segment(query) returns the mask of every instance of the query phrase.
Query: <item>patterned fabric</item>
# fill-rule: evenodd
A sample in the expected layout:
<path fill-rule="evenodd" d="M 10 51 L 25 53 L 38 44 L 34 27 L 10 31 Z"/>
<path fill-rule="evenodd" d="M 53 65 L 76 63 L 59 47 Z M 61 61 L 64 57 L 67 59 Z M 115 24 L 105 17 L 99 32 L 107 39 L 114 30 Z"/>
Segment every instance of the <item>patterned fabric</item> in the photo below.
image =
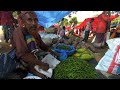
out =
<path fill-rule="evenodd" d="M 32 36 L 33 35 L 26 35 L 25 37 L 28 47 L 31 51 L 38 48 L 37 47 L 35 40 Z"/>
<path fill-rule="evenodd" d="M 13 32 L 12 39 L 11 38 L 11 43 L 14 49 L 15 48 L 16 48 L 16 52 L 17 58 L 24 58 L 27 54 L 31 52 L 31 51 L 28 47 L 27 43 L 25 39 L 26 34 L 25 31 L 26 31 L 25 28 L 21 27 L 16 28 Z M 49 49 L 47 45 L 45 45 L 45 44 L 42 40 L 40 36 L 40 34 L 37 40 L 39 41 L 37 44 L 37 48 L 39 48 L 45 51 L 48 51 Z M 37 32 L 35 36 L 38 36 L 38 34 Z"/>

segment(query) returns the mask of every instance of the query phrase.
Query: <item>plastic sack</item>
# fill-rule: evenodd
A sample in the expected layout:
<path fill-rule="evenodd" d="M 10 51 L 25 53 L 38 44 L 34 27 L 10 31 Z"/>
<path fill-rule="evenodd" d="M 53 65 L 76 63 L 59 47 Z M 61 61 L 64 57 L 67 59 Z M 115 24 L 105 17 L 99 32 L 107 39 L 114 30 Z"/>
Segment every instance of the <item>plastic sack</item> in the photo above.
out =
<path fill-rule="evenodd" d="M 47 34 L 43 32 L 39 32 L 39 36 L 40 34 L 41 38 L 44 38 L 46 35 Z"/>
<path fill-rule="evenodd" d="M 45 38 L 47 37 L 43 38 L 42 39 L 42 40 L 46 45 L 51 46 L 52 44 L 52 39 L 50 38 Z"/>
<path fill-rule="evenodd" d="M 38 72 L 43 74 L 48 77 L 51 78 L 53 74 L 53 69 L 61 62 L 55 58 L 55 57 L 50 54 L 47 54 L 41 61 L 48 64 L 49 65 L 49 69 L 46 71 L 45 71 L 42 69 L 37 65 L 34 66 L 36 67 L 34 67 L 37 72 L 38 70 Z M 42 79 L 42 78 L 34 75 L 30 73 L 28 73 L 28 75 L 24 78 L 22 79 Z"/>
<path fill-rule="evenodd" d="M 50 68 L 46 71 L 45 71 L 42 69 L 37 65 L 34 67 L 37 72 L 38 70 L 38 72 L 43 74 L 48 77 L 51 78 L 53 73 L 53 69 L 51 68 Z"/>
<path fill-rule="evenodd" d="M 111 74 L 120 74 L 120 46 L 117 46 L 116 50 L 113 50 L 109 49 L 101 59 L 98 64 L 95 68 L 97 70 L 103 71 L 108 73 Z"/>
<path fill-rule="evenodd" d="M 105 42 L 107 43 L 109 48 L 113 50 L 115 50 L 118 45 L 120 45 L 120 38 L 113 38 L 115 39 L 110 39 Z"/>
<path fill-rule="evenodd" d="M 48 64 L 49 65 L 49 69 L 46 71 L 45 71 L 42 69 L 37 65 L 34 67 L 37 72 L 38 70 L 38 72 L 43 74 L 50 78 L 51 78 L 53 73 L 53 69 L 61 62 L 55 58 L 55 57 L 50 54 L 47 54 L 41 61 Z"/>
<path fill-rule="evenodd" d="M 41 61 L 50 65 L 48 66 L 53 69 L 61 62 L 55 58 L 55 57 L 50 54 L 47 54 Z"/>
<path fill-rule="evenodd" d="M 59 39 L 59 36 L 54 34 L 47 34 L 43 32 L 44 33 L 39 33 L 39 35 L 40 35 L 42 40 L 46 45 L 51 46 L 52 44 L 52 40 L 55 39 Z"/>
<path fill-rule="evenodd" d="M 52 39 L 56 38 L 59 38 L 59 36 L 55 34 L 48 34 L 45 36 Z"/>

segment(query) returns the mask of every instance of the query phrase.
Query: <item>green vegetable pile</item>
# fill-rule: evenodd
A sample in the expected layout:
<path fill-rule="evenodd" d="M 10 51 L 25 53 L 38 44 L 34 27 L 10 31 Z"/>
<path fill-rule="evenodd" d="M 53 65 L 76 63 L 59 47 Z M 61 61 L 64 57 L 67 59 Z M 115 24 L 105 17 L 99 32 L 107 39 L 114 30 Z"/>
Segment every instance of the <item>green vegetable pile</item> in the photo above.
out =
<path fill-rule="evenodd" d="M 87 50 L 84 48 L 80 48 L 76 50 L 76 52 L 81 53 L 82 53 Z"/>
<path fill-rule="evenodd" d="M 81 60 L 89 60 L 94 59 L 92 58 L 94 57 L 89 54 L 82 54 L 80 57 Z"/>
<path fill-rule="evenodd" d="M 55 79 L 98 79 L 98 76 L 93 66 L 91 65 L 87 62 L 83 60 L 78 60 L 78 58 L 70 57 L 68 57 L 68 59 L 64 61 L 60 61 L 62 62 L 54 69 L 53 76 L 52 78 Z"/>
<path fill-rule="evenodd" d="M 57 46 L 57 49 L 62 50 L 70 50 L 72 49 L 68 46 L 64 45 L 61 45 Z"/>
<path fill-rule="evenodd" d="M 87 49 L 83 48 L 79 48 L 79 50 L 78 48 L 73 56 L 82 60 L 90 60 L 94 58 L 94 57 Z M 75 56 L 78 54 L 79 54 L 79 56 Z"/>

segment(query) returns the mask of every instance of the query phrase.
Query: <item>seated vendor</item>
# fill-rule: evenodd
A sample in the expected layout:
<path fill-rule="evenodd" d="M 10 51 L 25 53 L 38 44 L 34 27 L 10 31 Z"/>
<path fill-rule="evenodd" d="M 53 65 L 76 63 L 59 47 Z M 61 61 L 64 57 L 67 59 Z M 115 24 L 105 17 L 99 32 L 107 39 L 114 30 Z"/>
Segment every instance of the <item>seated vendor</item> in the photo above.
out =
<path fill-rule="evenodd" d="M 41 39 L 40 35 L 38 33 L 37 27 L 38 23 L 38 19 L 36 15 L 33 11 L 21 11 L 21 18 L 23 23 L 23 27 L 19 27 L 15 29 L 13 33 L 11 42 L 14 49 L 15 47 L 16 51 L 16 55 L 19 60 L 21 60 L 27 64 L 27 67 L 30 73 L 34 73 L 33 74 L 38 76 L 44 79 L 45 77 L 46 79 L 46 76 L 42 74 L 35 70 L 35 65 L 37 65 L 44 70 L 48 70 L 49 69 L 49 65 L 45 63 L 44 63 L 37 59 L 34 55 L 34 53 L 32 53 L 33 50 L 39 48 L 47 52 L 49 52 L 57 56 L 59 56 L 59 54 L 55 52 L 54 52 L 49 48 L 48 47 Z"/>

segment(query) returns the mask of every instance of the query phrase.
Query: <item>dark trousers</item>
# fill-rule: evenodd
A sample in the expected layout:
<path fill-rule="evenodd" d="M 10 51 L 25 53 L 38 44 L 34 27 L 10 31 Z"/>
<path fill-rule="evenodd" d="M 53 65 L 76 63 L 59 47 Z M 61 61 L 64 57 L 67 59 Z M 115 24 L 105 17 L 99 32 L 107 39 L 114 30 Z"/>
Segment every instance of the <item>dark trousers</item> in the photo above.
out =
<path fill-rule="evenodd" d="M 14 30 L 14 27 L 11 25 L 3 25 L 3 29 L 2 27 L 4 35 L 5 42 L 6 41 L 7 43 L 10 38 L 11 38 L 13 30 Z"/>
<path fill-rule="evenodd" d="M 83 41 L 87 42 L 88 40 L 89 35 L 90 31 L 88 30 L 89 31 L 85 31 L 84 37 Z"/>

